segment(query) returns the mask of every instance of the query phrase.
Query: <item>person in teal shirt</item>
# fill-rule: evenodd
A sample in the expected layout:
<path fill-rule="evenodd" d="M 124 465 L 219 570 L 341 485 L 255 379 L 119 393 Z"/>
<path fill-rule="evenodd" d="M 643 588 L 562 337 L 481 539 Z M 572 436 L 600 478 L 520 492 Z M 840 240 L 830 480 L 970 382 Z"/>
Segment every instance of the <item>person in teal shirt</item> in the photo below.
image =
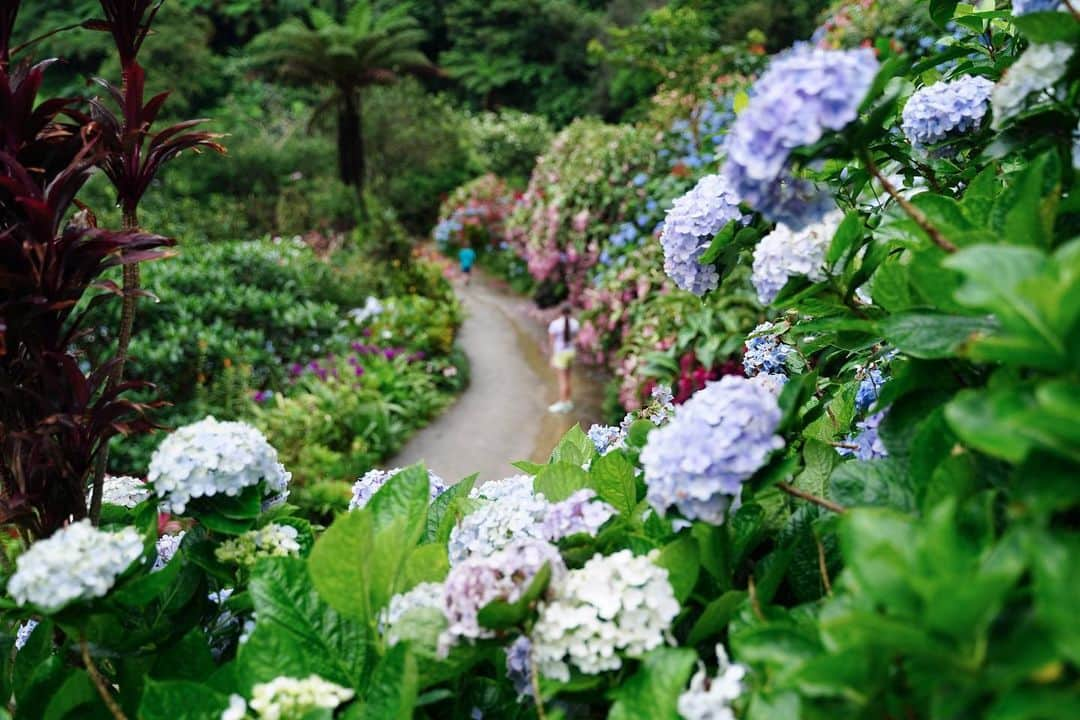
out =
<path fill-rule="evenodd" d="M 471 277 L 471 272 L 476 259 L 476 251 L 468 245 L 460 249 L 458 254 L 461 271 L 465 274 L 465 284 L 469 285 Z"/>

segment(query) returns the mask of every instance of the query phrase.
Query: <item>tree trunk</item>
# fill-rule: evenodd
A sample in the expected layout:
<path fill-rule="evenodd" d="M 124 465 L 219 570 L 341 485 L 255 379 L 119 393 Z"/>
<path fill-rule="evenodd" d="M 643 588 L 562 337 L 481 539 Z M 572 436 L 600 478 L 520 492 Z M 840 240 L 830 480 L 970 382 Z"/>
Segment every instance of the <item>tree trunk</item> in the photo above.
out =
<path fill-rule="evenodd" d="M 365 178 L 365 161 L 362 132 L 362 123 L 359 96 L 352 91 L 343 93 L 343 101 L 338 116 L 338 141 L 340 177 L 343 183 L 354 186 L 361 192 Z"/>

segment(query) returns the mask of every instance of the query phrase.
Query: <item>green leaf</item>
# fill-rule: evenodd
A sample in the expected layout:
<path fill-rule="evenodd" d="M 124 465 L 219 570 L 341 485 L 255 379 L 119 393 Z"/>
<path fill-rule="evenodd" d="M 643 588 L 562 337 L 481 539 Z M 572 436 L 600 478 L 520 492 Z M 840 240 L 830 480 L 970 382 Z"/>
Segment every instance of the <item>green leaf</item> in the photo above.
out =
<path fill-rule="evenodd" d="M 831 242 L 825 261 L 827 266 L 832 267 L 837 263 L 854 247 L 861 243 L 864 233 L 864 227 L 861 216 L 858 212 L 853 212 L 847 214 L 837 230 Z"/>
<path fill-rule="evenodd" d="M 678 698 L 683 691 L 695 666 L 696 654 L 692 649 L 660 647 L 647 654 L 635 674 L 611 692 L 614 702 L 608 715 L 608 720 L 679 720 L 680 716 L 677 709 Z"/>
<path fill-rule="evenodd" d="M 829 498 L 845 507 L 880 506 L 906 510 L 915 509 L 915 498 L 910 478 L 901 464 L 892 458 L 885 458 L 870 461 L 852 460 L 844 462 L 837 466 L 830 477 Z"/>
<path fill-rule="evenodd" d="M 362 707 L 355 716 L 361 720 L 411 720 L 419 692 L 419 680 L 416 662 L 406 644 L 398 644 L 389 649 L 376 667 Z"/>
<path fill-rule="evenodd" d="M 1066 12 L 1034 12 L 1014 17 L 1010 19 L 1026 38 L 1033 43 L 1074 42 L 1080 38 L 1080 24 Z"/>
<path fill-rule="evenodd" d="M 321 597 L 334 608 L 345 615 L 369 625 L 374 623 L 374 611 L 370 589 L 372 582 L 372 569 L 369 560 L 375 548 L 374 522 L 371 513 L 366 508 L 339 517 L 320 538 L 313 549 L 308 561 L 311 578 Z"/>
<path fill-rule="evenodd" d="M 589 475 L 577 464 L 573 464 L 563 461 L 555 461 L 544 467 L 536 476 L 533 484 L 535 492 L 543 494 L 546 499 L 551 502 L 557 502 L 567 499 L 575 492 L 589 486 Z"/>
<path fill-rule="evenodd" d="M 276 559 L 260 562 L 251 581 L 250 590 L 257 618 L 256 630 L 240 650 L 240 657 L 252 680 L 266 681 L 283 674 L 304 677 L 312 673 L 344 686 L 360 689 L 368 665 L 371 641 L 368 629 L 361 623 L 345 618 L 320 598 L 309 576 L 305 561 L 298 559 Z"/>
<path fill-rule="evenodd" d="M 912 542 L 916 532 L 912 519 L 888 508 L 856 508 L 845 513 L 840 523 L 841 550 L 848 569 L 861 591 L 887 606 L 910 615 L 914 614 L 921 604 L 910 586 L 909 579 L 914 570 L 916 550 Z"/>
<path fill-rule="evenodd" d="M 409 589 L 422 582 L 442 582 L 445 578 L 449 569 L 447 546 L 441 543 L 431 543 L 418 546 L 410 555 L 405 565 L 404 576 L 405 580 L 403 590 Z"/>
<path fill-rule="evenodd" d="M 637 483 L 635 477 L 635 467 L 621 450 L 614 450 L 595 459 L 590 466 L 589 477 L 589 484 L 596 492 L 600 499 L 612 505 L 621 515 L 629 517 L 637 504 Z"/>
<path fill-rule="evenodd" d="M 1036 611 L 1044 624 L 1050 630 L 1055 647 L 1074 665 L 1080 665 L 1080 624 L 1076 620 L 1075 606 L 1076 598 L 1080 596 L 1080 533 L 1062 533 L 1053 534 L 1043 533 L 1031 544 L 1030 555 L 1034 570 L 1035 582 L 1034 594 Z"/>
<path fill-rule="evenodd" d="M 477 475 L 473 474 L 452 486 L 436 497 L 429 505 L 424 534 L 421 541 L 425 543 L 440 543 L 444 544 L 449 540 L 449 536 L 460 515 L 465 513 L 465 505 L 468 501 L 468 496 L 474 487 Z"/>
<path fill-rule="evenodd" d="M 87 718 L 109 718 L 108 713 L 88 674 L 82 670 L 72 670 L 64 682 L 51 697 L 41 720 L 63 720 L 67 718 Z"/>
<path fill-rule="evenodd" d="M 142 720 L 220 720 L 222 713 L 228 706 L 228 696 L 216 691 L 201 683 L 181 681 L 170 681 L 160 682 L 148 679 L 139 709 L 138 717 Z"/>
<path fill-rule="evenodd" d="M 430 489 L 428 473 L 422 463 L 409 467 L 394 475 L 374 494 L 366 507 L 373 515 L 375 532 L 379 533 L 395 522 L 402 521 L 404 529 L 399 541 L 410 547 L 415 546 L 423 534 L 430 496 Z"/>
<path fill-rule="evenodd" d="M 655 562 L 657 566 L 667 569 L 668 573 L 668 579 L 673 589 L 676 598 L 681 604 L 688 598 L 697 582 L 701 567 L 699 559 L 699 549 L 697 541 L 688 534 L 663 547 Z"/>
<path fill-rule="evenodd" d="M 952 20 L 958 4 L 958 0 L 930 0 L 929 10 L 932 21 L 941 28 L 945 28 L 948 23 Z"/>
<path fill-rule="evenodd" d="M 979 335 L 992 331 L 995 325 L 988 318 L 945 315 L 922 312 L 907 312 L 889 316 L 881 322 L 880 328 L 884 337 L 901 351 L 914 357 L 928 359 L 952 357 L 960 353 L 965 345 Z"/>
<path fill-rule="evenodd" d="M 511 464 L 512 466 L 523 471 L 525 474 L 534 476 L 545 467 L 545 465 L 536 463 L 529 461 L 517 461 Z"/>
<path fill-rule="evenodd" d="M 706 605 L 702 614 L 694 624 L 687 639 L 687 645 L 696 646 L 721 634 L 728 625 L 738 609 L 747 598 L 747 593 L 743 591 L 730 590 Z"/>
<path fill-rule="evenodd" d="M 579 425 L 575 424 L 562 438 L 552 453 L 550 459 L 551 463 L 568 463 L 579 467 L 587 462 L 596 454 L 595 446 Z"/>
<path fill-rule="evenodd" d="M 721 254 L 734 240 L 738 221 L 734 219 L 725 225 L 713 238 L 709 246 L 699 259 L 699 263 L 703 265 L 710 265 L 714 263 L 719 259 Z"/>

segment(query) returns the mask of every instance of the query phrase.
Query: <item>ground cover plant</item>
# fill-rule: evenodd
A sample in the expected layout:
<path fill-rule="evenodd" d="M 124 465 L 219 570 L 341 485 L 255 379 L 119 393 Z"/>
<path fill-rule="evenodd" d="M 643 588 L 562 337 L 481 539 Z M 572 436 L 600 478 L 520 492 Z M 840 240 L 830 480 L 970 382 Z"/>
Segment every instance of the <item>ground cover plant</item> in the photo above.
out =
<path fill-rule="evenodd" d="M 389 718 L 748 718 L 973 718 L 1051 720 L 1080 716 L 1080 645 L 1074 611 L 1078 577 L 1080 274 L 1077 195 L 1080 14 L 1072 1 L 992 5 L 934 1 L 924 7 L 943 42 L 913 51 L 888 40 L 848 49 L 801 44 L 773 56 L 739 101 L 714 164 L 666 209 L 658 238 L 643 238 L 670 283 L 705 302 L 686 308 L 686 319 L 751 292 L 755 326 L 741 337 L 740 362 L 687 389 L 658 384 L 620 424 L 571 429 L 543 463 L 517 462 L 518 475 L 481 485 L 420 466 L 367 473 L 353 485 L 348 507 L 323 529 L 297 516 L 283 454 L 253 425 L 205 417 L 174 432 L 153 451 L 146 480 L 113 476 L 95 489 L 89 466 L 110 434 L 137 428 L 143 408 L 95 388 L 110 363 L 81 369 L 69 311 L 108 263 L 153 257 L 166 240 L 133 229 L 118 234 L 60 221 L 55 203 L 72 197 L 70 163 L 85 158 L 93 139 L 64 130 L 63 103 L 42 103 L 4 158 L 0 200 L 5 277 L 65 280 L 39 286 L 0 285 L 2 390 L 15 396 L 32 381 L 64 392 L 37 393 L 64 411 L 4 415 L 4 512 L 16 532 L 4 570 L 3 713 L 16 718 L 264 719 Z M 579 123 L 563 137 L 603 135 L 616 162 L 576 169 L 570 160 L 540 163 L 543 172 L 581 174 L 574 186 L 603 199 L 595 225 L 564 230 L 562 207 L 533 187 L 535 204 L 568 239 L 561 250 L 598 257 L 623 201 L 637 196 L 633 170 L 661 159 L 627 153 L 639 128 L 610 130 Z M 300 369 L 305 391 L 361 362 L 362 348 Z M 434 315 L 422 301 L 416 307 L 356 309 L 361 325 L 397 343 L 385 314 Z M 571 295 L 585 295 L 588 275 L 581 264 L 564 282 Z M 611 193 L 586 181 L 596 168 L 624 185 Z M 0 14 L 0 53 L 8 54 L 11 11 Z M 141 27 L 142 15 L 108 15 L 113 27 Z M 34 271 L 59 256 L 72 276 Z M 87 492 L 102 498 L 100 517 L 85 518 Z M 680 324 L 709 343 L 712 322 Z M 41 162 L 42 142 L 56 143 L 57 165 Z M 33 70 L 7 73 L 3 82 L 36 82 Z M 382 360 L 402 364 L 424 361 L 412 350 Z M 410 335 L 437 345 L 441 334 Z"/>

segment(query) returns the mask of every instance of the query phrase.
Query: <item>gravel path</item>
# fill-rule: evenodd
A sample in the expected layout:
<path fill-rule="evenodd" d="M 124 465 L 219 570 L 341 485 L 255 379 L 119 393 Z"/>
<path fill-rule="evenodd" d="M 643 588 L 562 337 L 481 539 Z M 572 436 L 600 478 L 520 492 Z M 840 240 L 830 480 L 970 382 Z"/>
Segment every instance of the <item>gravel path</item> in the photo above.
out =
<path fill-rule="evenodd" d="M 402 466 L 421 461 L 451 483 L 477 472 L 481 481 L 501 478 L 518 472 L 509 463 L 520 459 L 543 462 L 560 436 L 577 421 L 585 428 L 599 419 L 599 385 L 580 371 L 575 386 L 576 411 L 567 415 L 549 415 L 546 407 L 556 399 L 555 377 L 540 346 L 544 334 L 540 320 L 529 309 L 529 302 L 500 289 L 496 284 L 479 273 L 468 288 L 458 280 L 455 287 L 468 315 L 458 336 L 471 364 L 471 383 L 457 402 L 431 424 L 413 437 L 387 467 Z"/>

